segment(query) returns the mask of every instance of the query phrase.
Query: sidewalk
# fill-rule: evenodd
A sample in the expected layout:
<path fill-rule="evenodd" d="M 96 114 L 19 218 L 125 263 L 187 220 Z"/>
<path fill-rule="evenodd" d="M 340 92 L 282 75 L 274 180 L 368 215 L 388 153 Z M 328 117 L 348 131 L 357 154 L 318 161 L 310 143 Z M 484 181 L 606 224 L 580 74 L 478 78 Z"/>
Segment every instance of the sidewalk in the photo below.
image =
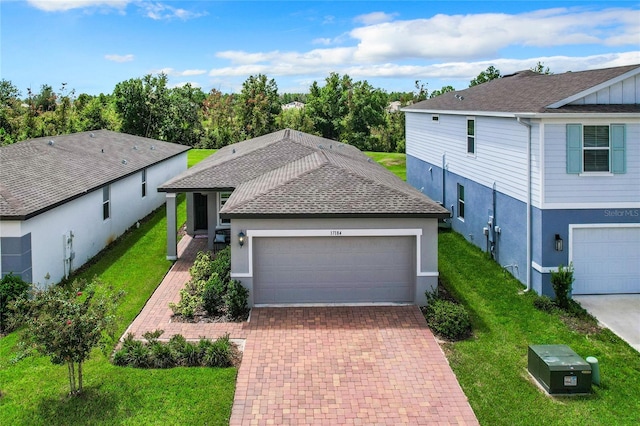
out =
<path fill-rule="evenodd" d="M 179 302 L 180 298 L 179 292 L 190 279 L 189 270 L 198 252 L 207 249 L 207 239 L 195 239 L 188 235 L 184 235 L 178 245 L 178 259 L 169 271 L 141 311 L 122 336 L 125 337 L 128 333 L 132 333 L 139 339 L 146 332 L 152 332 L 158 329 L 165 330 L 160 339 L 164 341 L 177 334 L 182 334 L 187 340 L 198 340 L 203 337 L 213 339 L 220 337 L 228 333 L 232 339 L 245 339 L 247 335 L 245 328 L 246 323 L 190 323 L 172 322 L 172 312 L 169 306 L 170 302 Z"/>

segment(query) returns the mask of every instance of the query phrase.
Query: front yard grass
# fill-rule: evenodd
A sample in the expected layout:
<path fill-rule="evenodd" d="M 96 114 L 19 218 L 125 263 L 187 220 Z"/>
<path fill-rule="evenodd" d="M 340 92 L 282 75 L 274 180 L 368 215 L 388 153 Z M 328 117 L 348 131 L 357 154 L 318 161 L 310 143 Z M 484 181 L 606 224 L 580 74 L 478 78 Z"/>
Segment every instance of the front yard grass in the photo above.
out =
<path fill-rule="evenodd" d="M 486 254 L 469 243 L 459 234 L 452 232 L 442 232 L 439 237 L 439 270 L 445 286 L 470 311 L 474 328 L 474 336 L 467 340 L 443 345 L 450 363 L 481 424 L 486 425 L 640 425 L 640 355 L 627 344 L 608 330 L 604 329 L 587 334 L 573 330 L 563 322 L 559 315 L 541 312 L 533 307 L 534 293 L 521 294 L 523 286 L 496 263 L 487 259 Z M 529 344 L 566 344 L 584 358 L 594 356 L 599 360 L 601 373 L 601 386 L 594 386 L 591 396 L 548 397 L 532 383 L 527 371 L 527 349 Z"/>
<path fill-rule="evenodd" d="M 235 390 L 236 368 L 176 368 L 165 370 L 147 370 L 113 366 L 110 362 L 108 356 L 96 349 L 84 366 L 85 395 L 71 398 L 66 396 L 69 387 L 66 368 L 51 364 L 48 358 L 36 356 L 21 359 L 17 333 L 13 333 L 0 339 L 0 425 L 83 425 L 197 424 L 228 425 Z M 97 261 L 75 275 L 88 280 L 97 275 L 104 283 L 126 292 L 118 309 L 118 336 L 122 334 L 144 305 L 172 264 L 166 260 L 166 214 L 163 206 L 142 222 L 139 229 L 133 228 L 97 257 Z M 187 220 L 183 196 L 178 206 L 178 224 Z"/>

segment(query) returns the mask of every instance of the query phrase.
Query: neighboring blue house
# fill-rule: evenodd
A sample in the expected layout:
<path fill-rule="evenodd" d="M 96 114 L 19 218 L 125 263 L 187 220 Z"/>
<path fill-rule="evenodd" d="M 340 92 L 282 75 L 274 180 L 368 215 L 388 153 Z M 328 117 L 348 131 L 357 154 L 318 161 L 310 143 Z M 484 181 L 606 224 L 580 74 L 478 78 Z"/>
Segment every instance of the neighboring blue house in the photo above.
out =
<path fill-rule="evenodd" d="M 407 182 L 452 211 L 451 227 L 483 250 L 490 251 L 494 259 L 522 282 L 540 294 L 553 295 L 549 272 L 572 261 L 575 271 L 574 294 L 640 293 L 640 65 L 546 75 L 523 71 L 464 90 L 444 94 L 406 108 Z"/>

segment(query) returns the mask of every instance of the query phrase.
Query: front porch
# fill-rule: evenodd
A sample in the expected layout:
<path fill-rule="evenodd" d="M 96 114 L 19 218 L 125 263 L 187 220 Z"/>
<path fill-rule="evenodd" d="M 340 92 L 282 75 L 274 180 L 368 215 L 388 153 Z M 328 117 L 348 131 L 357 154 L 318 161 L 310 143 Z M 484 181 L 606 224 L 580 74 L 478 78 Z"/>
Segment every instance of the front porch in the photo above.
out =
<path fill-rule="evenodd" d="M 230 243 L 230 220 L 220 218 L 219 211 L 226 202 L 230 195 L 231 191 L 208 191 L 206 192 L 186 192 L 186 207 L 187 211 L 186 234 L 192 237 L 206 236 L 206 249 L 213 251 L 217 251 Z M 168 192 L 166 196 L 167 224 L 167 260 L 178 260 L 177 233 L 178 229 L 176 208 L 177 204 L 176 198 L 178 193 Z"/>

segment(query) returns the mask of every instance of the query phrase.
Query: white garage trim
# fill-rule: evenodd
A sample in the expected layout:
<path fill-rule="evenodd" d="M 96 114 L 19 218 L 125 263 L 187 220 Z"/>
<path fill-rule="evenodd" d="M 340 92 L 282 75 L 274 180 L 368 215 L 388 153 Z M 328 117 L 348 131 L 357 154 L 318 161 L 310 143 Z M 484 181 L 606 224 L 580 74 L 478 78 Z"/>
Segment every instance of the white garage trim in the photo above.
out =
<path fill-rule="evenodd" d="M 248 239 L 249 257 L 248 263 L 249 271 L 245 273 L 232 273 L 231 278 L 253 278 L 253 238 L 270 237 L 335 237 L 333 238 L 368 236 L 372 237 L 395 236 L 416 236 L 416 276 L 421 277 L 436 277 L 439 275 L 438 271 L 421 271 L 421 247 L 422 229 L 416 228 L 414 229 L 300 229 L 270 230 L 246 230 L 245 233 Z"/>
<path fill-rule="evenodd" d="M 569 262 L 576 263 L 576 252 L 578 249 L 574 246 L 583 240 L 577 238 L 577 231 L 583 231 L 591 229 L 596 230 L 613 230 L 618 229 L 623 231 L 632 229 L 635 231 L 640 229 L 640 223 L 609 223 L 605 224 L 569 224 Z M 581 287 L 579 292 L 575 287 L 573 291 L 577 294 L 606 294 L 607 292 L 601 292 L 596 287 Z M 631 293 L 639 291 L 637 285 L 628 288 L 623 284 L 617 287 L 614 286 L 612 293 Z M 625 253 L 631 253 L 637 256 L 637 250 L 633 249 Z M 628 279 L 629 273 L 622 275 L 623 279 Z M 638 265 L 632 261 L 631 265 Z M 577 259 L 579 262 L 585 259 Z M 638 235 L 637 234 L 625 234 L 628 235 Z M 599 275 L 595 274 L 592 278 Z M 580 248 L 584 247 L 581 244 Z M 620 243 L 625 244 L 624 241 Z"/>

